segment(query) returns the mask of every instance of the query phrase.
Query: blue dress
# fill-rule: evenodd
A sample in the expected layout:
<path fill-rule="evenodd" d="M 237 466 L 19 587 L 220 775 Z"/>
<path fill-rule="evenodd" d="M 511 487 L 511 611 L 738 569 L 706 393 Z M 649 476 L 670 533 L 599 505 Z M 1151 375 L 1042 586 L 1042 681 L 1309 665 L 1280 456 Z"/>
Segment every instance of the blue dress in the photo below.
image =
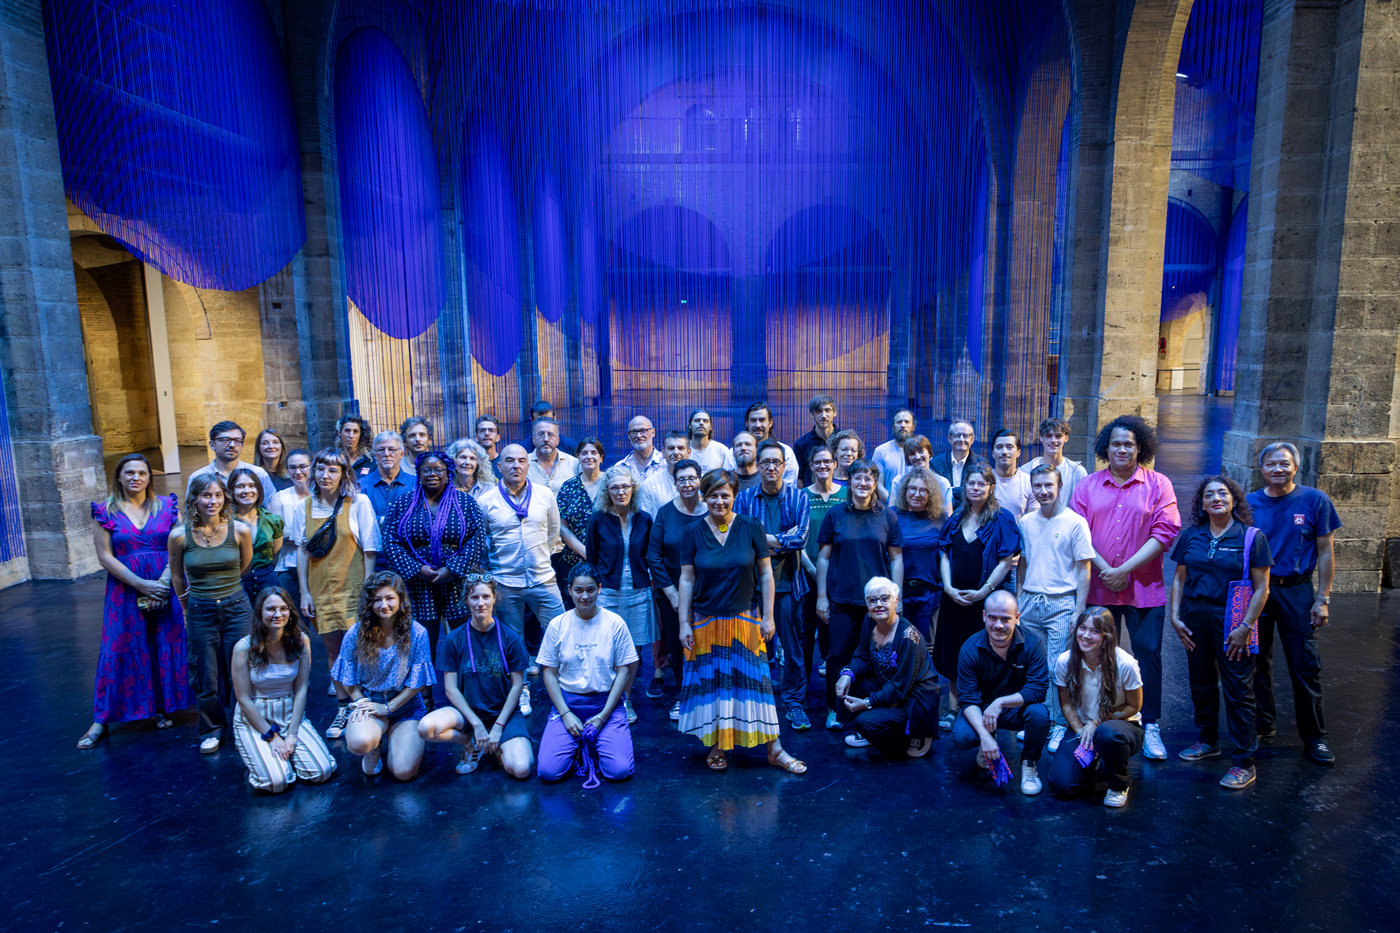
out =
<path fill-rule="evenodd" d="M 194 700 L 189 686 L 185 630 L 179 603 L 172 595 L 165 607 L 153 613 L 143 613 L 137 604 L 139 593 L 109 573 L 107 582 L 101 643 L 94 687 L 94 722 L 115 723 L 153 717 L 157 711 L 172 712 L 190 707 Z M 150 516 L 144 528 L 138 528 L 120 508 L 109 511 L 104 503 L 92 503 L 92 518 L 111 534 L 112 551 L 117 560 L 143 579 L 158 579 L 168 566 L 167 538 L 178 517 L 176 495 L 157 502 L 157 511 Z"/>

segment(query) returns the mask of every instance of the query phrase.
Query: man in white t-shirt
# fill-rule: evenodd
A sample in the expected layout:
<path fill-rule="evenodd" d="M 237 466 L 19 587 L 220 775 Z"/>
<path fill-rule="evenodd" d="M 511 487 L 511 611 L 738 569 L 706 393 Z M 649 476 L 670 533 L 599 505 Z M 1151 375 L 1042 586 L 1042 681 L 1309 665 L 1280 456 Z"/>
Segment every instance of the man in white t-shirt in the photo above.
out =
<path fill-rule="evenodd" d="M 1072 510 L 1058 508 L 1060 474 L 1056 468 L 1047 464 L 1036 468 L 1029 476 L 1038 508 L 1024 515 L 1018 523 L 1023 546 L 1018 563 L 1017 594 L 1022 626 L 1038 635 L 1047 650 L 1047 665 L 1051 667 L 1068 645 L 1075 619 L 1084 611 L 1090 583 L 1090 563 L 1094 555 L 1090 530 L 1084 518 Z M 1057 702 L 1049 702 L 1053 725 L 1047 747 L 1053 753 L 1065 735 L 1065 718 Z"/>
<path fill-rule="evenodd" d="M 623 780 L 633 773 L 635 760 L 629 725 L 621 700 L 640 663 L 626 621 L 616 613 L 597 606 L 599 583 L 596 570 L 584 562 L 570 572 L 569 593 L 576 607 L 550 620 L 538 656 L 546 690 L 553 708 L 540 742 L 537 772 L 544 781 L 558 781 L 570 773 L 581 744 L 586 764 L 596 768 L 596 775 L 609 780 Z"/>
<path fill-rule="evenodd" d="M 700 464 L 704 474 L 723 467 L 730 456 L 730 450 L 723 444 L 713 440 L 714 428 L 710 414 L 704 409 L 696 409 L 690 415 L 687 427 L 691 449 L 691 458 Z"/>
<path fill-rule="evenodd" d="M 1056 467 L 1062 477 L 1058 508 L 1063 511 L 1068 505 L 1077 483 L 1087 476 L 1087 471 L 1081 462 L 1066 459 L 1062 450 L 1071 430 L 1063 419 L 1052 417 L 1042 421 L 1037 429 L 1038 437 L 1044 454 L 1019 467 L 1020 471 L 1029 476 L 1033 469 L 1043 463 Z"/>
<path fill-rule="evenodd" d="M 1018 520 L 1023 515 L 1035 509 L 1037 500 L 1033 494 L 1029 475 L 1018 470 L 1017 465 L 1021 452 L 1021 445 L 1018 435 L 1003 428 L 994 435 L 992 447 L 994 473 L 996 477 L 996 486 L 994 493 L 1000 506 Z"/>

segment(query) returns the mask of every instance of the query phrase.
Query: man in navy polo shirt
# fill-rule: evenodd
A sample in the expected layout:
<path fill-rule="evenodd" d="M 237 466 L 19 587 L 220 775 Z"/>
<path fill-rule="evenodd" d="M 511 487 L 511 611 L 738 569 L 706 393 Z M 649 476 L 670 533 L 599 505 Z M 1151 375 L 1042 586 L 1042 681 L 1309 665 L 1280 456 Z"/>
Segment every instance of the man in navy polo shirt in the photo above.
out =
<path fill-rule="evenodd" d="M 1258 732 L 1261 738 L 1272 738 L 1276 731 L 1272 670 L 1272 652 L 1275 629 L 1279 634 L 1292 684 L 1297 727 L 1309 760 L 1331 766 L 1336 758 L 1325 743 L 1326 735 L 1316 631 L 1329 622 L 1330 593 L 1334 575 L 1333 534 L 1342 524 L 1328 496 L 1317 489 L 1294 484 L 1300 454 L 1293 444 L 1279 441 L 1263 448 L 1258 461 L 1267 486 L 1247 496 L 1257 526 L 1267 537 L 1276 561 L 1271 569 L 1269 598 L 1259 620 L 1259 650 L 1255 674 Z M 1316 596 L 1312 579 L 1314 570 L 1320 571 Z"/>

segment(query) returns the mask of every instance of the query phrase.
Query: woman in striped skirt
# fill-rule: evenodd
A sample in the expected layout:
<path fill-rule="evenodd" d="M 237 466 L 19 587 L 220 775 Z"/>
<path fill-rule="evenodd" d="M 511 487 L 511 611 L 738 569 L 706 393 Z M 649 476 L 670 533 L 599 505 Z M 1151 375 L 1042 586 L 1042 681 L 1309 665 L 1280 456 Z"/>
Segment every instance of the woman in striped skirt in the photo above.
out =
<path fill-rule="evenodd" d="M 239 640 L 234 649 L 231 678 L 237 700 L 233 725 L 235 745 L 248 770 L 248 782 L 256 789 L 281 794 L 297 779 L 317 783 L 327 781 L 336 771 L 336 763 L 315 728 L 302 729 L 312 657 L 309 637 L 302 630 L 289 592 L 275 585 L 261 590 L 254 605 L 251 634 Z"/>
<path fill-rule="evenodd" d="M 679 598 L 680 637 L 687 650 L 680 704 L 679 730 L 697 736 L 710 750 L 706 763 L 713 771 L 727 770 L 726 752 L 736 746 L 751 747 L 766 743 L 768 763 L 794 774 L 806 773 L 806 765 L 782 749 L 774 693 L 769 673 L 766 643 L 773 635 L 774 581 L 766 532 L 757 520 L 732 512 L 739 481 L 731 471 L 720 469 L 708 473 L 701 482 L 701 494 L 710 512 L 696 521 L 681 543 Z M 759 584 L 761 615 L 753 610 L 756 577 Z"/>

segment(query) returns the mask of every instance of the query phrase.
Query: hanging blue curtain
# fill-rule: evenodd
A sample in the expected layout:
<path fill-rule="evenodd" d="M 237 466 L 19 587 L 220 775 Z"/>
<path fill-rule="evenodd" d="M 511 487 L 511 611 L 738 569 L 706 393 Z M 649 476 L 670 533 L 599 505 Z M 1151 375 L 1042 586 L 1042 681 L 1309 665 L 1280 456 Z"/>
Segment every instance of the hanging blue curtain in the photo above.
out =
<path fill-rule="evenodd" d="M 244 290 L 282 270 L 305 240 L 298 142 L 289 83 L 278 40 L 266 8 L 260 0 L 202 0 L 180 3 L 154 0 L 45 0 L 42 10 L 66 194 L 78 208 L 137 257 L 179 281 L 201 288 Z"/>
<path fill-rule="evenodd" d="M 335 103 L 342 228 L 348 295 L 372 325 L 392 337 L 405 340 L 422 334 L 435 322 L 446 297 L 438 169 L 427 114 L 413 73 L 390 37 L 375 29 L 362 28 L 349 35 L 337 52 L 335 75 Z"/>
<path fill-rule="evenodd" d="M 534 205 L 534 271 L 536 307 L 547 322 L 556 323 L 563 317 L 568 301 L 568 254 L 564 218 L 556 180 L 552 169 L 547 162 L 541 162 L 536 179 Z"/>
<path fill-rule="evenodd" d="M 974 369 L 978 372 L 982 372 L 983 332 L 985 293 L 987 228 L 989 189 L 989 171 L 985 157 L 978 160 L 973 191 L 973 208 L 970 227 L 970 241 L 972 256 L 969 274 L 967 319 L 965 345 Z"/>
<path fill-rule="evenodd" d="M 1173 167 L 1184 169 L 1238 191 L 1248 191 L 1254 124 L 1263 0 L 1195 0 L 1183 39 L 1178 72 L 1172 146 Z"/>
<path fill-rule="evenodd" d="M 1161 307 L 1161 321 L 1176 320 L 1191 310 L 1190 296 L 1201 293 L 1209 293 L 1217 271 L 1218 237 L 1209 221 L 1193 207 L 1174 199 L 1168 201 Z"/>
<path fill-rule="evenodd" d="M 1245 196 L 1234 212 L 1225 245 L 1224 274 L 1221 297 L 1221 311 L 1217 322 L 1218 334 L 1216 344 L 1216 391 L 1234 391 L 1243 285 L 1243 275 L 1249 199 Z"/>
<path fill-rule="evenodd" d="M 464 267 L 472 355 L 488 374 L 504 376 L 514 364 L 523 340 L 519 239 L 516 205 L 510 169 L 500 137 L 488 116 L 478 110 L 468 117 L 462 131 L 463 149 L 459 190 L 462 208 Z"/>

